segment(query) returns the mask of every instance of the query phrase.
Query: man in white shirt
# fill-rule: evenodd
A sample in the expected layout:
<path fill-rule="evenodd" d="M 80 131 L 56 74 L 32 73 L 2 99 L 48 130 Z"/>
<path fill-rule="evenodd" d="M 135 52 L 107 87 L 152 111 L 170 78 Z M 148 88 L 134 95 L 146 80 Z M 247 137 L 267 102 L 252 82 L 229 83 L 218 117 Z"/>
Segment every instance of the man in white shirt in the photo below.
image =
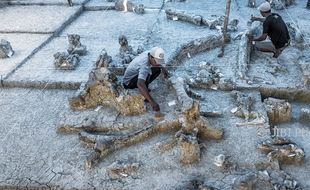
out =
<path fill-rule="evenodd" d="M 151 105 L 154 111 L 159 112 L 160 108 L 158 104 L 152 97 L 149 92 L 148 87 L 150 83 L 158 77 L 161 72 L 163 72 L 165 78 L 169 77 L 168 76 L 168 72 L 164 66 L 165 61 L 164 60 L 164 53 L 165 55 L 163 48 L 155 47 L 150 50 L 142 53 L 134 59 L 131 62 L 128 66 L 125 72 L 123 79 L 123 85 L 125 89 L 131 89 L 138 88 L 140 92 Z"/>

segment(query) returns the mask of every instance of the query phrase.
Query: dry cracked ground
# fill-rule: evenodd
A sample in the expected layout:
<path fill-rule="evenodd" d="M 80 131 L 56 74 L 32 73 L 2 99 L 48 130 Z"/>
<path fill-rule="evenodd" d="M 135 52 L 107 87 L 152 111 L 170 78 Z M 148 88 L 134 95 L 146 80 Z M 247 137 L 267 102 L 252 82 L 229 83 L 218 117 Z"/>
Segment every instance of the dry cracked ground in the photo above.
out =
<path fill-rule="evenodd" d="M 248 23 L 250 15 L 260 15 L 256 8 L 250 8 L 246 0 L 235 0 L 231 2 L 229 32 L 230 40 L 226 42 L 224 57 L 218 57 L 222 43 L 221 29 L 226 1 L 222 0 L 172 0 L 168 1 L 154 0 L 110 1 L 100 0 L 72 0 L 73 6 L 69 6 L 67 0 L 12 0 L 0 2 L 0 65 L 0 189 L 177 189 L 264 190 L 301 189 L 310 190 L 310 127 L 310 73 L 310 24 L 309 20 L 310 10 L 306 8 L 307 0 L 295 0 L 272 1 L 273 10 L 281 15 L 289 27 L 292 42 L 277 59 L 269 54 L 253 51 L 246 37 L 247 33 L 261 31 L 259 23 Z M 137 54 L 154 46 L 165 48 L 167 67 L 171 75 L 167 81 L 160 76 L 150 87 L 151 93 L 160 105 L 164 118 L 156 119 L 149 104 L 135 91 L 125 91 L 120 85 L 125 67 Z M 256 0 L 259 5 L 264 0 Z"/>

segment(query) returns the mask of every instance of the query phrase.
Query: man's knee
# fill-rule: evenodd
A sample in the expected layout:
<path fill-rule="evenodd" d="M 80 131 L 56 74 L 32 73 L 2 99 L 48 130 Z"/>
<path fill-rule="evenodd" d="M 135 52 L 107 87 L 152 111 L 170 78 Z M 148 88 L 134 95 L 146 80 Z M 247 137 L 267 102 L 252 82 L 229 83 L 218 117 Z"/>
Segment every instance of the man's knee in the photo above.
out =
<path fill-rule="evenodd" d="M 254 46 L 254 49 L 259 51 L 268 52 L 274 52 L 276 51 L 275 46 L 271 43 L 273 42 L 256 42 Z"/>

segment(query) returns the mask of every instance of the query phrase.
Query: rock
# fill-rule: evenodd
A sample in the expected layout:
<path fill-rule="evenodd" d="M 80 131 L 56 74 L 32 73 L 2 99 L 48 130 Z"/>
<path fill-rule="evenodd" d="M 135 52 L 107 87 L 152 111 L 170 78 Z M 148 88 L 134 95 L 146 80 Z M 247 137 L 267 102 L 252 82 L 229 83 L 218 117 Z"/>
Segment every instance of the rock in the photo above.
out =
<path fill-rule="evenodd" d="M 138 14 L 144 14 L 145 12 L 145 8 L 143 4 L 138 4 L 140 5 L 136 5 L 133 10 L 133 12 L 137 13 Z"/>
<path fill-rule="evenodd" d="M 99 57 L 98 57 L 96 62 L 95 65 L 96 68 L 107 67 L 105 68 L 109 67 L 109 65 L 112 61 L 112 57 L 108 55 L 106 50 L 104 49 L 103 49 L 100 54 Z"/>
<path fill-rule="evenodd" d="M 134 6 L 132 2 L 127 0 L 116 0 L 115 3 L 115 9 L 119 11 L 130 11 L 132 12 Z"/>
<path fill-rule="evenodd" d="M 81 44 L 80 40 L 80 36 L 76 34 L 69 34 L 68 37 L 69 46 L 67 50 L 68 53 L 71 54 L 78 54 L 79 56 L 83 56 L 87 54 L 86 46 Z"/>
<path fill-rule="evenodd" d="M 190 14 L 187 13 L 183 11 L 175 10 L 167 9 L 169 10 L 165 10 L 165 11 L 167 18 L 167 19 L 174 20 L 178 20 L 190 23 L 197 25 L 201 25 L 202 23 L 202 17 L 198 15 Z"/>
<path fill-rule="evenodd" d="M 298 48 L 303 49 L 305 45 L 305 40 L 304 40 L 305 38 L 302 31 L 301 31 L 297 25 L 291 22 L 287 22 L 286 24 L 288 28 L 289 34 L 291 38 L 291 42 L 294 42 L 295 44 Z"/>
<path fill-rule="evenodd" d="M 283 183 L 286 188 L 291 189 L 295 189 L 297 186 L 297 181 L 293 180 L 284 180 L 284 182 Z"/>
<path fill-rule="evenodd" d="M 136 5 L 130 1 L 126 0 L 116 0 L 115 3 L 115 9 L 119 11 L 126 11 L 133 12 L 137 14 L 144 14 L 145 12 L 145 8 L 143 4 Z"/>
<path fill-rule="evenodd" d="M 256 0 L 248 0 L 248 7 L 255 8 L 256 6 Z"/>
<path fill-rule="evenodd" d="M 57 53 L 53 55 L 55 60 L 54 59 L 54 64 L 56 68 L 56 69 L 65 70 L 74 70 L 78 65 L 80 60 L 79 55 L 75 54 L 70 54 L 72 55 L 65 53 L 67 52 L 57 52 Z"/>
<path fill-rule="evenodd" d="M 295 0 L 269 0 L 270 4 L 272 8 L 277 10 L 281 10 L 295 3 Z"/>
<path fill-rule="evenodd" d="M 228 31 L 231 32 L 236 32 L 238 29 L 239 20 L 238 19 L 234 19 L 230 21 L 228 25 Z"/>
<path fill-rule="evenodd" d="M 216 166 L 221 167 L 224 165 L 225 159 L 225 155 L 221 154 L 217 156 L 214 158 L 214 163 Z"/>
<path fill-rule="evenodd" d="M 249 173 L 247 174 L 246 174 L 234 180 L 233 186 L 233 190 L 252 190 L 254 185 L 255 184 L 257 179 L 257 175 L 253 173 Z"/>
<path fill-rule="evenodd" d="M 269 120 L 269 122 L 273 125 L 284 122 L 289 122 L 291 119 L 291 107 L 290 103 L 284 100 L 277 99 L 273 98 L 268 98 L 264 100 L 265 108 L 266 106 L 267 113 Z"/>
<path fill-rule="evenodd" d="M 137 162 L 127 161 L 117 161 L 113 163 L 107 168 L 108 174 L 111 178 L 115 179 L 124 178 L 136 173 L 139 169 L 141 166 L 141 164 Z"/>
<path fill-rule="evenodd" d="M 252 96 L 250 94 L 242 93 L 238 91 L 232 91 L 231 93 L 232 97 L 236 99 L 237 104 L 237 108 L 232 111 L 233 114 L 237 116 L 245 119 L 248 121 L 249 119 L 253 119 L 257 118 L 257 113 L 253 110 L 256 99 Z"/>
<path fill-rule="evenodd" d="M 210 19 L 202 18 L 202 24 L 206 25 L 210 28 L 208 29 L 215 29 L 218 27 L 216 26 L 222 27 L 224 22 L 225 16 L 221 15 L 223 16 L 212 15 L 212 18 Z"/>
<path fill-rule="evenodd" d="M 305 62 L 301 64 L 300 65 L 303 77 L 304 86 L 307 88 L 309 88 L 310 86 L 310 64 L 309 62 Z"/>
<path fill-rule="evenodd" d="M 221 78 L 219 82 L 219 88 L 222 90 L 232 90 L 236 88 L 236 84 L 231 80 L 233 79 L 227 79 Z"/>
<path fill-rule="evenodd" d="M 179 139 L 179 146 L 181 150 L 180 162 L 183 164 L 192 164 L 200 161 L 200 148 L 198 143 L 197 134 L 193 134 L 189 135 L 182 134 Z"/>
<path fill-rule="evenodd" d="M 303 108 L 301 109 L 300 118 L 299 117 L 300 121 L 307 123 L 310 122 L 310 110 L 305 108 Z"/>
<path fill-rule="evenodd" d="M 130 91 L 125 90 L 122 86 L 118 81 L 116 75 L 107 68 L 101 67 L 102 68 L 92 70 L 89 75 L 89 79 L 85 86 L 82 86 L 77 95 L 70 99 L 70 104 L 71 108 L 76 109 L 85 109 L 94 108 L 101 105 L 110 107 L 116 109 L 120 113 L 124 115 L 134 115 L 139 114 L 145 112 L 144 98 L 141 94 L 134 90 Z"/>
<path fill-rule="evenodd" d="M 274 137 L 276 138 L 266 140 L 259 144 L 258 147 L 261 151 L 267 154 L 267 157 L 270 162 L 277 161 L 279 161 L 279 163 L 286 164 L 299 164 L 303 162 L 304 160 L 305 154 L 302 148 L 299 147 L 290 140 L 285 138 L 279 137 Z"/>
<path fill-rule="evenodd" d="M 127 37 L 124 35 L 120 35 L 119 38 L 119 42 L 120 46 L 118 55 L 116 56 L 119 57 L 121 60 L 121 64 L 129 64 L 137 55 L 141 54 L 144 50 L 142 46 L 138 46 L 138 47 L 137 51 L 134 51 L 132 47 L 128 43 Z"/>
<path fill-rule="evenodd" d="M 267 156 L 268 160 L 273 161 L 273 160 L 277 160 L 281 163 L 286 164 L 299 164 L 303 162 L 304 160 L 305 155 L 304 150 L 293 144 L 288 144 L 290 145 L 284 145 L 280 148 L 278 148 L 270 152 Z"/>
<path fill-rule="evenodd" d="M 10 43 L 7 41 L 3 39 L 1 39 L 0 44 L 0 59 L 7 58 L 9 58 L 13 56 L 14 52 L 12 48 Z"/>
<path fill-rule="evenodd" d="M 222 75 L 217 67 L 210 64 L 211 63 L 204 62 L 200 62 L 198 68 L 199 66 L 199 70 L 195 77 L 191 80 L 188 80 L 187 83 L 191 86 L 195 87 L 196 88 L 201 88 L 208 89 L 213 88 L 217 89 L 220 80 Z"/>

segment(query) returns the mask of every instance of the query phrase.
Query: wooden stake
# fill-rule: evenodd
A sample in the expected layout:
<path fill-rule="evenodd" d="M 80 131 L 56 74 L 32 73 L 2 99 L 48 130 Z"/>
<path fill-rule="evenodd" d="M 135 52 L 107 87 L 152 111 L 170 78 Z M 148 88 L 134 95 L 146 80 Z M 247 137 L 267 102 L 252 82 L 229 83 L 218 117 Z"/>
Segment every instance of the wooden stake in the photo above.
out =
<path fill-rule="evenodd" d="M 226 3 L 226 9 L 224 23 L 223 32 L 222 30 L 223 36 L 223 40 L 221 48 L 221 51 L 219 55 L 217 56 L 219 57 L 223 57 L 224 55 L 224 46 L 226 41 L 227 33 L 227 29 L 229 17 L 230 11 L 231 0 L 227 0 Z"/>
<path fill-rule="evenodd" d="M 68 2 L 69 6 L 73 6 L 73 4 L 72 0 L 68 0 Z"/>

